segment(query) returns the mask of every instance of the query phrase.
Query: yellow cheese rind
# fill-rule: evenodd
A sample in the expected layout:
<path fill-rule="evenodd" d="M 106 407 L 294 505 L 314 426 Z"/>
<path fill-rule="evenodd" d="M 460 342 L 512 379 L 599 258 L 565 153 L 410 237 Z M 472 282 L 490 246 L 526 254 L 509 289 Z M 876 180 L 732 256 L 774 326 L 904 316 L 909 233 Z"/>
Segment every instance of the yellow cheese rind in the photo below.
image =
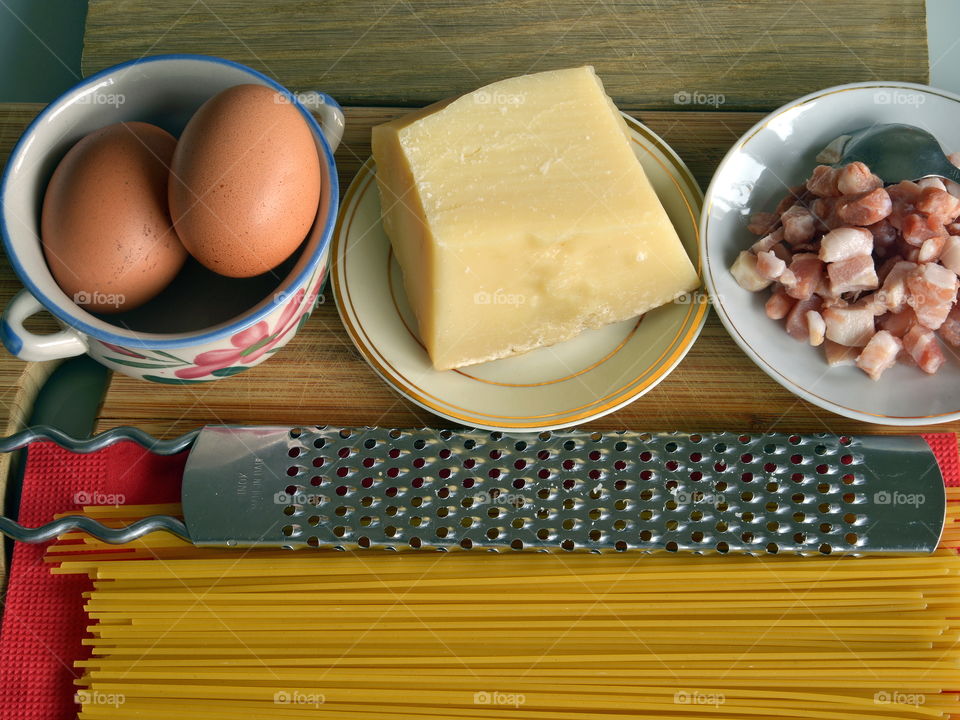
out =
<path fill-rule="evenodd" d="M 421 338 L 437 370 L 449 369 L 505 357 L 572 338 L 584 330 L 635 317 L 698 287 L 699 278 L 631 147 L 625 124 L 590 66 L 508 79 L 373 129 L 373 146 L 385 228 L 403 272 L 405 290 L 418 322 Z"/>

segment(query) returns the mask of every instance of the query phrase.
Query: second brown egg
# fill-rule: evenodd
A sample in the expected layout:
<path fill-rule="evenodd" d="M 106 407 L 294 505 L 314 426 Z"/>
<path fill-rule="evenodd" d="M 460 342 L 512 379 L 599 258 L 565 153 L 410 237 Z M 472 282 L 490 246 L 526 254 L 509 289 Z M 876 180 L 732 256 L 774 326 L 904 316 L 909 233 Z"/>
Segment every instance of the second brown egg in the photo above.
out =
<path fill-rule="evenodd" d="M 269 271 L 289 257 L 303 241 L 313 223 L 319 203 L 321 187 L 320 165 L 313 133 L 297 107 L 286 96 L 267 86 L 249 84 L 231 87 L 210 99 L 195 113 L 181 135 L 172 161 L 169 188 L 169 206 L 176 230 L 187 250 L 202 264 L 217 273 L 233 277 L 249 277 Z"/>

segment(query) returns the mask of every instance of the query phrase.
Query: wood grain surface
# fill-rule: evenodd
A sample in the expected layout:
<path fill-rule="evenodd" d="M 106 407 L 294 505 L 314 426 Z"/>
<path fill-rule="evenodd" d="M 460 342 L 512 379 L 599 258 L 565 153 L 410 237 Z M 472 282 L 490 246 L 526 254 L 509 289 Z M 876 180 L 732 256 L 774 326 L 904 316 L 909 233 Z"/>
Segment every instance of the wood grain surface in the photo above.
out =
<path fill-rule="evenodd" d="M 98 430 L 131 423 L 159 436 L 170 437 L 208 423 L 340 424 L 345 425 L 381 424 L 399 426 L 447 424 L 394 393 L 360 358 L 342 327 L 329 295 L 297 336 L 270 361 L 238 376 L 199 386 L 156 386 L 114 374 L 100 413 Z M 793 396 L 761 372 L 730 339 L 712 312 L 701 336 L 680 366 L 652 391 L 624 409 L 588 425 L 596 428 L 682 429 L 698 431 L 726 429 L 760 431 L 902 432 L 896 428 L 868 425 L 829 414 Z M 634 115 L 664 137 L 687 162 L 703 186 L 729 145 L 761 116 L 756 113 L 649 111 Z M 343 187 L 347 185 L 362 161 L 369 155 L 369 128 L 406 110 L 382 108 L 348 108 L 347 134 L 337 157 Z M 4 157 L 18 134 L 39 107 L 31 105 L 0 105 L 0 157 Z M 27 366 L 0 350 L 0 376 L 5 382 L 0 397 L 12 417 L 23 382 L 18 380 Z M 5 303 L 19 284 L 4 260 L 0 265 L 0 301 Z M 960 430 L 958 423 L 929 428 L 944 431 Z"/>
<path fill-rule="evenodd" d="M 325 90 L 349 105 L 419 106 L 508 76 L 587 63 L 594 64 L 613 98 L 624 108 L 672 109 L 714 96 L 725 109 L 771 109 L 799 95 L 834 84 L 876 79 L 928 81 L 924 0 L 708 0 L 360 0 L 152 0 L 89 0 L 82 66 L 85 75 L 122 61 L 166 52 L 200 52 L 239 61 L 270 75 L 294 90 Z"/>

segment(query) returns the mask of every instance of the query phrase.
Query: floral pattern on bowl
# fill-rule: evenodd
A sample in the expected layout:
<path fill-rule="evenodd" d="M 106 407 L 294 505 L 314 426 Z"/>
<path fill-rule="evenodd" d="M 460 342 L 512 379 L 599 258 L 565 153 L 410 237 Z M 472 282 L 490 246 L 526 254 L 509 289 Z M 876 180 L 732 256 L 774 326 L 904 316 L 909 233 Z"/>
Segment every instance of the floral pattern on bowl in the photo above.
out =
<path fill-rule="evenodd" d="M 207 345 L 190 359 L 164 350 L 147 350 L 137 351 L 102 341 L 91 345 L 90 351 L 100 362 L 128 374 L 136 373 L 145 380 L 166 384 L 192 384 L 206 382 L 237 374 L 262 362 L 286 344 L 300 329 L 312 313 L 325 278 L 324 264 L 306 287 L 296 291 L 267 318 L 236 332 L 227 338 Z"/>

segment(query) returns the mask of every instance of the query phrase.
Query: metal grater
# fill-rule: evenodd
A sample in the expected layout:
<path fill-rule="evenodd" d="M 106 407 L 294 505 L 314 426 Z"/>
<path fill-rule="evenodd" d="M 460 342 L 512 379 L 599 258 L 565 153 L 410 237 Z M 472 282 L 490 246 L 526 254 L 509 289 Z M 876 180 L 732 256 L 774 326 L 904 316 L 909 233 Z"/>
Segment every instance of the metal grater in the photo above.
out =
<path fill-rule="evenodd" d="M 125 542 L 156 529 L 170 531 L 202 547 L 364 548 L 453 550 L 462 549 L 564 551 L 668 551 L 811 554 L 884 552 L 903 553 L 931 552 L 936 548 L 945 520 L 945 487 L 935 456 L 920 437 L 762 435 L 557 431 L 533 435 L 469 430 L 303 427 L 299 428 L 210 426 L 178 441 L 149 443 L 137 430 L 89 441 L 57 440 L 84 452 L 120 439 L 134 439 L 154 450 L 171 452 L 190 446 L 181 489 L 184 521 L 160 515 L 121 529 L 109 529 L 78 515 L 29 531 L 1 517 L 0 530 L 20 540 L 43 541 L 74 527 L 111 542 Z M 39 436 L 20 437 L 20 446 Z"/>

